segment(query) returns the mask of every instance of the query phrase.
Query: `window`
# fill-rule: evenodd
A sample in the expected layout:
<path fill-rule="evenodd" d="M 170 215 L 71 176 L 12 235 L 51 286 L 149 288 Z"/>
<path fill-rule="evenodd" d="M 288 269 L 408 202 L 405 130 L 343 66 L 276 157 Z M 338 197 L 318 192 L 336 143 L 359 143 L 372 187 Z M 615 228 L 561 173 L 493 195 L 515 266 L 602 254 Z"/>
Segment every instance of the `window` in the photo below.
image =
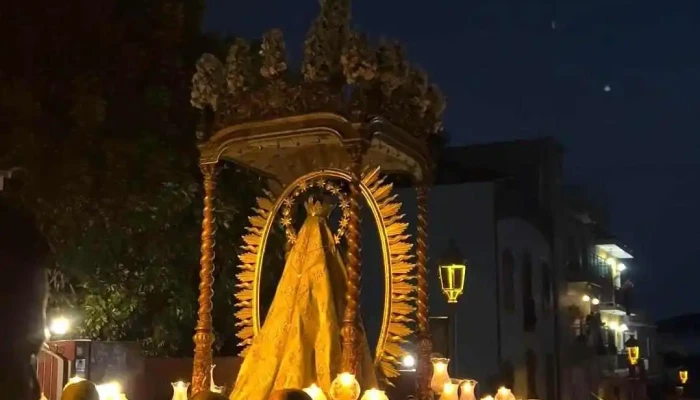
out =
<path fill-rule="evenodd" d="M 611 273 L 611 267 L 606 263 L 604 259 L 596 254 L 594 250 L 590 250 L 589 253 L 589 267 L 591 272 L 602 278 L 612 279 Z"/>
<path fill-rule="evenodd" d="M 537 361 L 535 353 L 529 348 L 526 352 L 526 368 L 527 390 L 527 395 L 529 399 L 538 399 L 539 397 L 537 393 Z"/>
<path fill-rule="evenodd" d="M 549 265 L 547 262 L 543 262 L 541 266 L 541 277 L 542 281 L 541 283 L 542 307 L 542 311 L 551 311 L 552 307 L 552 283 L 551 270 Z"/>
<path fill-rule="evenodd" d="M 501 259 L 502 269 L 502 285 L 503 295 L 504 309 L 511 312 L 515 310 L 515 260 L 511 251 L 507 249 L 502 252 L 502 261 Z"/>
<path fill-rule="evenodd" d="M 529 252 L 525 252 L 523 256 L 522 271 L 522 292 L 523 314 L 524 330 L 527 332 L 532 332 L 535 330 L 536 322 L 536 313 L 535 304 L 532 287 L 532 277 L 533 273 L 532 258 Z"/>

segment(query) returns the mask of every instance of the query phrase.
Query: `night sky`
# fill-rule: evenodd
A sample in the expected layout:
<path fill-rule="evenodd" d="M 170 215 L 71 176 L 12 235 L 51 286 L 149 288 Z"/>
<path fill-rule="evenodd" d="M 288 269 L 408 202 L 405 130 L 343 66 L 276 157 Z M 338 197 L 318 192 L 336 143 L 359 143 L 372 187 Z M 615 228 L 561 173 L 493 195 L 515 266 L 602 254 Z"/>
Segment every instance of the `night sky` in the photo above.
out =
<path fill-rule="evenodd" d="M 407 49 L 409 59 L 423 67 L 442 88 L 448 100 L 446 123 L 453 145 L 552 136 L 566 146 L 565 171 L 567 183 L 590 185 L 592 194 L 603 193 L 611 216 L 611 231 L 633 250 L 635 261 L 629 264 L 638 300 L 656 319 L 700 310 L 700 298 L 697 294 L 700 253 L 700 218 L 697 211 L 700 198 L 700 0 L 653 1 L 645 0 L 465 0 L 354 0 L 352 23 L 375 39 L 384 36 L 401 40 Z M 269 0 L 262 2 L 242 2 L 227 0 L 209 0 L 204 29 L 249 38 L 258 38 L 271 27 L 283 28 L 292 63 L 300 58 L 304 35 L 319 6 L 315 0 Z"/>

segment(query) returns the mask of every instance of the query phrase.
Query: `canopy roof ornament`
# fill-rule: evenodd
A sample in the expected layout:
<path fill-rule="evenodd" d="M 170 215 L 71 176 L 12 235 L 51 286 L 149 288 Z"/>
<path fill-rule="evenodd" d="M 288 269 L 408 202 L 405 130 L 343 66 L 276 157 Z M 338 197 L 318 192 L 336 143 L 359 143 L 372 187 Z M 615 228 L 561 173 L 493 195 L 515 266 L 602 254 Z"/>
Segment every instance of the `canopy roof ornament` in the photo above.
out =
<path fill-rule="evenodd" d="M 204 54 L 197 63 L 192 83 L 191 105 L 203 111 L 198 133 L 202 164 L 214 163 L 222 158 L 241 164 L 282 182 L 288 182 L 304 173 L 321 168 L 344 167 L 349 163 L 346 146 L 355 142 L 362 145 L 365 165 L 381 165 L 384 171 L 410 174 L 422 181 L 432 165 L 429 146 L 432 136 L 442 132 L 441 118 L 445 107 L 445 101 L 438 87 L 430 83 L 425 73 L 407 61 L 400 43 L 383 40 L 374 48 L 363 34 L 350 29 L 350 0 L 320 0 L 320 13 L 313 22 L 305 40 L 301 71 L 292 71 L 287 64 L 282 30 L 273 29 L 265 33 L 257 52 L 245 39 L 235 39 L 224 62 L 212 54 Z"/>

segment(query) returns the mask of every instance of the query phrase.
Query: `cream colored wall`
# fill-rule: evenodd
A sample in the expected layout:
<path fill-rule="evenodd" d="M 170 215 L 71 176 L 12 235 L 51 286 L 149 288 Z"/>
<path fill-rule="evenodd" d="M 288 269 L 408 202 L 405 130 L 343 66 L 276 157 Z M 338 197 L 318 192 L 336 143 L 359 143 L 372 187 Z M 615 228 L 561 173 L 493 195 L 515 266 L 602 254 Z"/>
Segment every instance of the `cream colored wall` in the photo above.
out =
<path fill-rule="evenodd" d="M 517 398 L 527 398 L 527 378 L 525 360 L 525 354 L 528 348 L 532 349 L 535 353 L 537 358 L 537 393 L 539 398 L 545 400 L 555 400 L 547 399 L 546 362 L 548 354 L 554 355 L 556 350 L 554 337 L 555 333 L 554 314 L 553 304 L 549 311 L 543 312 L 542 305 L 542 263 L 548 263 L 551 272 L 554 267 L 551 262 L 551 248 L 543 234 L 527 221 L 516 218 L 506 218 L 498 221 L 498 249 L 501 254 L 506 248 L 511 250 L 515 259 L 515 290 L 516 308 L 514 312 L 505 311 L 501 300 L 502 359 L 512 363 L 515 371 L 515 385 L 513 392 Z M 535 332 L 524 332 L 523 325 L 522 285 L 523 273 L 523 255 L 526 251 L 531 254 L 533 267 L 532 284 L 537 320 Z M 503 272 L 499 253 L 499 265 L 501 278 Z"/>

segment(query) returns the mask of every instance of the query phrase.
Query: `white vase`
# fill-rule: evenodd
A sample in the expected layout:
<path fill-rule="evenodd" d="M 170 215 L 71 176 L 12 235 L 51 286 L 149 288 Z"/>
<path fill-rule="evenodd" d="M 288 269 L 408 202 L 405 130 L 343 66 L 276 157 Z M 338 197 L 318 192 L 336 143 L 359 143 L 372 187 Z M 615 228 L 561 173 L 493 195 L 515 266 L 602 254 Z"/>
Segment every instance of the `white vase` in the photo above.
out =
<path fill-rule="evenodd" d="M 475 392 L 477 381 L 469 379 L 465 379 L 460 382 L 460 395 L 459 400 L 476 400 Z"/>
<path fill-rule="evenodd" d="M 433 365 L 433 374 L 431 380 L 430 386 L 434 393 L 438 395 L 442 393 L 445 383 L 451 383 L 451 381 L 448 372 L 448 365 L 450 360 L 446 358 L 432 358 L 431 361 Z"/>
<path fill-rule="evenodd" d="M 178 381 L 180 382 L 172 382 L 171 384 L 173 388 L 173 395 L 172 400 L 188 400 L 188 389 L 191 383 L 187 382 Z"/>

